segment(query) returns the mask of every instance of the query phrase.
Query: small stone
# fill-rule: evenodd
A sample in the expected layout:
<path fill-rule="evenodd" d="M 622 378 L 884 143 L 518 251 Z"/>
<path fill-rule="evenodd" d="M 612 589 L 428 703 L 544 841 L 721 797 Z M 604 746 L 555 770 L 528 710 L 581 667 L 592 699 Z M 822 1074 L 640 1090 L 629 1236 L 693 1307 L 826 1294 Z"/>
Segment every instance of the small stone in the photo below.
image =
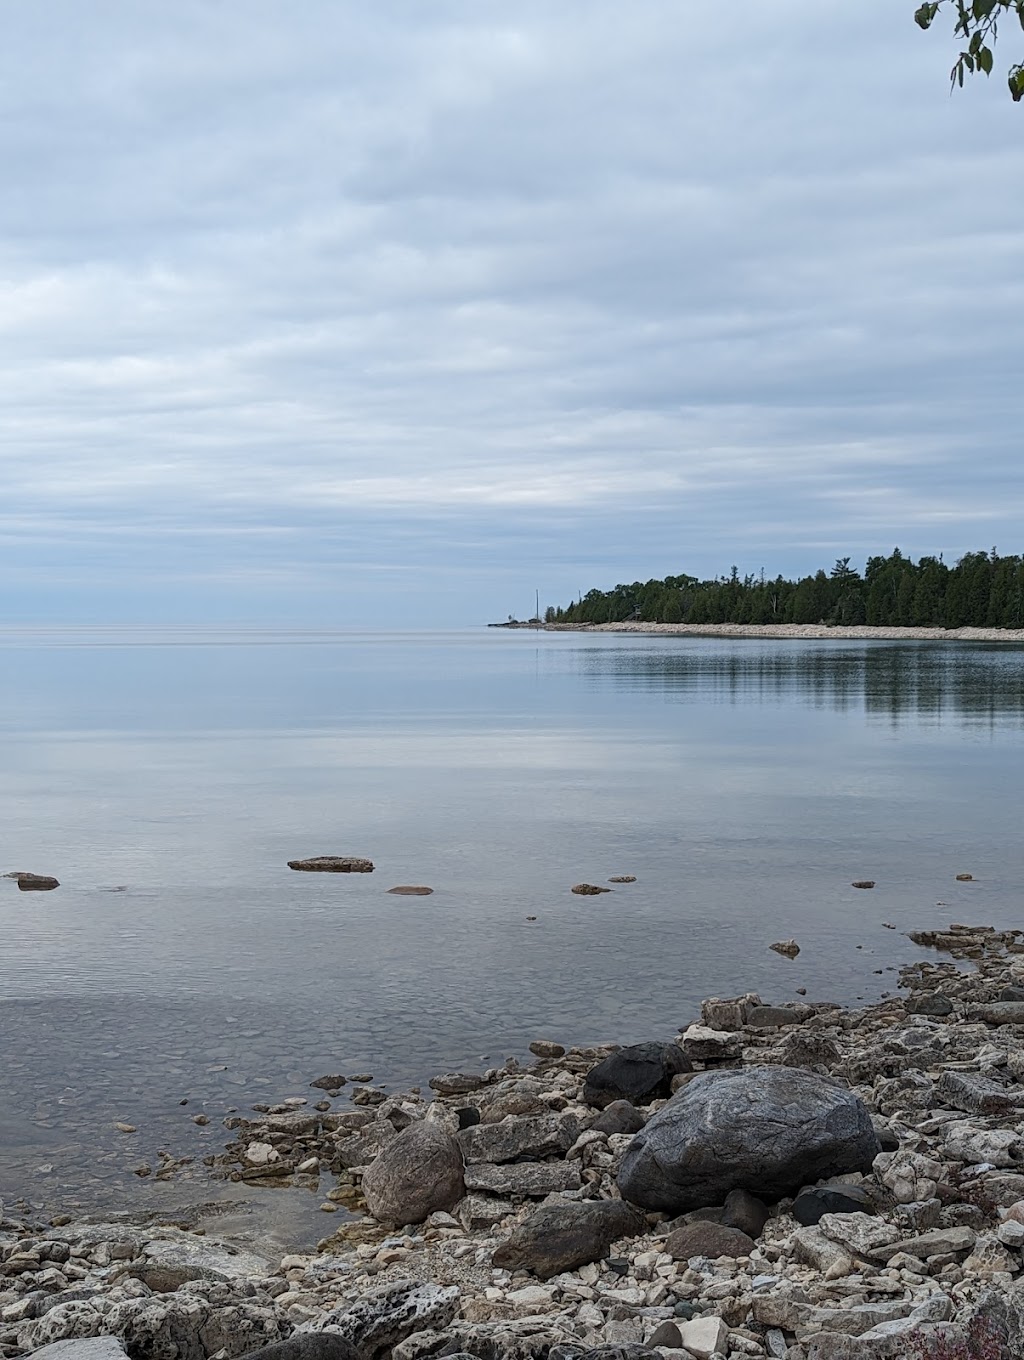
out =
<path fill-rule="evenodd" d="M 387 890 L 389 894 L 397 895 L 416 896 L 422 896 L 431 895 L 434 890 L 429 887 L 421 885 L 399 885 Z"/>
<path fill-rule="evenodd" d="M 851 886 L 857 889 L 873 889 L 875 886 L 875 881 L 871 880 L 856 880 L 858 881 L 853 881 Z"/>
<path fill-rule="evenodd" d="M 824 1214 L 840 1214 L 863 1213 L 871 1215 L 875 1212 L 875 1206 L 867 1192 L 858 1186 L 838 1184 L 803 1188 L 794 1200 L 792 1213 L 799 1223 L 807 1226 L 817 1224 Z"/>
<path fill-rule="evenodd" d="M 708 1316 L 694 1319 L 684 1323 L 679 1328 L 683 1346 L 696 1360 L 710 1360 L 713 1355 L 727 1353 L 730 1329 L 720 1317 Z"/>
<path fill-rule="evenodd" d="M 118 1122 L 113 1126 L 116 1130 L 124 1134 L 131 1134 L 137 1132 L 137 1127 L 128 1123 Z"/>
<path fill-rule="evenodd" d="M 609 878 L 607 882 L 614 884 L 626 884 L 638 881 L 635 875 L 617 875 Z"/>
<path fill-rule="evenodd" d="M 1024 1225 L 1014 1219 L 1007 1219 L 1000 1224 L 996 1230 L 996 1237 L 1002 1245 L 1019 1251 L 1024 1245 Z"/>
<path fill-rule="evenodd" d="M 772 943 L 769 948 L 775 952 L 791 958 L 796 957 L 800 952 L 800 947 L 794 939 Z"/>
<path fill-rule="evenodd" d="M 571 889 L 572 893 L 578 895 L 596 895 L 609 892 L 612 890 L 603 886 L 584 883 L 575 884 Z"/>
<path fill-rule="evenodd" d="M 955 880 L 959 882 L 966 882 L 973 881 L 973 874 L 969 873 L 959 873 L 955 875 Z"/>
<path fill-rule="evenodd" d="M 328 1074 L 320 1077 L 310 1082 L 310 1087 L 314 1089 L 318 1089 L 326 1091 L 337 1091 L 346 1084 L 346 1079 L 343 1075 L 337 1074 Z"/>
<path fill-rule="evenodd" d="M 682 1337 L 678 1325 L 671 1321 L 666 1320 L 660 1324 L 646 1342 L 646 1346 L 650 1349 L 663 1348 L 678 1350 L 682 1348 Z"/>
<path fill-rule="evenodd" d="M 210 1121 L 208 1115 L 201 1113 L 192 1116 L 192 1122 L 199 1126 L 203 1126 L 208 1125 Z"/>

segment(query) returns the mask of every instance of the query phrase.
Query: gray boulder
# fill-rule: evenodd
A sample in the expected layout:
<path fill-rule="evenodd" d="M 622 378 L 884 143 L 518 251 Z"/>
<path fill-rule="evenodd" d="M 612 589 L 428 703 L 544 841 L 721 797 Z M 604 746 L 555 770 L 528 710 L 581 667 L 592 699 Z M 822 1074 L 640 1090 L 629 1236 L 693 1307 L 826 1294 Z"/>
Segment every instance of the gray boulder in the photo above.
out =
<path fill-rule="evenodd" d="M 510 1117 L 499 1123 L 480 1124 L 461 1130 L 456 1137 L 467 1164 L 512 1162 L 520 1157 L 537 1158 L 565 1153 L 579 1136 L 580 1128 L 575 1118 L 548 1114 L 526 1118 Z"/>
<path fill-rule="evenodd" d="M 765 1066 L 702 1072 L 651 1118 L 624 1153 L 617 1179 L 622 1197 L 647 1209 L 678 1213 L 723 1202 L 731 1190 L 744 1189 L 769 1202 L 794 1192 L 809 1181 L 847 1173 L 868 1171 L 881 1146 L 867 1110 L 858 1097 L 825 1078 L 803 1069 Z"/>
<path fill-rule="evenodd" d="M 543 1279 L 574 1269 L 607 1256 L 611 1243 L 621 1237 L 636 1236 L 644 1231 L 645 1219 L 639 1210 L 621 1200 L 598 1200 L 547 1204 L 540 1207 L 497 1248 L 493 1256 L 494 1266 L 512 1271 L 523 1269 L 531 1271 Z"/>
<path fill-rule="evenodd" d="M 323 1314 L 300 1329 L 300 1333 L 334 1333 L 350 1343 L 364 1360 L 375 1360 L 389 1353 L 409 1336 L 427 1330 L 441 1331 L 451 1323 L 458 1307 L 459 1291 L 457 1287 L 443 1287 L 403 1278 L 373 1290 L 355 1301 Z"/>
<path fill-rule="evenodd" d="M 33 1352 L 33 1356 L 41 1360 L 125 1360 L 126 1353 L 119 1340 L 111 1336 L 98 1336 L 93 1338 L 71 1339 L 51 1343 Z"/>
<path fill-rule="evenodd" d="M 693 1071 L 692 1065 L 679 1047 L 672 1044 L 644 1043 L 621 1048 L 597 1064 L 587 1074 L 583 1095 L 585 1103 L 603 1108 L 618 1100 L 626 1100 L 634 1104 L 647 1104 L 656 1099 L 669 1096 L 672 1076 Z"/>
<path fill-rule="evenodd" d="M 463 1159 L 457 1143 L 449 1133 L 432 1121 L 421 1121 L 412 1124 L 388 1142 L 367 1169 L 362 1180 L 362 1189 L 369 1212 L 385 1226 L 392 1227 L 422 1222 L 434 1211 L 450 1211 L 465 1194 Z"/>
<path fill-rule="evenodd" d="M 644 1127 L 645 1119 L 635 1106 L 628 1101 L 616 1100 L 605 1107 L 602 1111 L 590 1124 L 590 1129 L 610 1134 L 634 1134 Z"/>
<path fill-rule="evenodd" d="M 250 1353 L 246 1360 L 362 1360 L 362 1356 L 352 1343 L 340 1334 L 332 1332 L 310 1333 L 299 1332 L 284 1340 Z M 65 1357 L 54 1357 L 54 1360 L 93 1360 L 87 1356 L 69 1356 Z M 97 1357 L 96 1360 L 108 1360 L 108 1357 Z"/>

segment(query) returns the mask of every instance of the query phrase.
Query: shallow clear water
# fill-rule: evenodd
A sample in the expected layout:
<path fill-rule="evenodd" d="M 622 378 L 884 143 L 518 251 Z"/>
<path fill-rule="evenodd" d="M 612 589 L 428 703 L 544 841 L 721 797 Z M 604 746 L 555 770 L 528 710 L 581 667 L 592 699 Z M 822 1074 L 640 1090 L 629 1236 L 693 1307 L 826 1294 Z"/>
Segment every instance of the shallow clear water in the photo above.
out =
<path fill-rule="evenodd" d="M 1024 719 L 1024 649 L 1000 645 L 780 641 L 493 632 L 439 634 L 0 633 L 0 869 L 55 873 L 61 889 L 29 895 L 0 879 L 0 1194 L 50 1206 L 161 1203 L 176 1191 L 137 1180 L 128 1169 L 157 1150 L 214 1152 L 226 1138 L 218 1120 L 229 1107 L 303 1094 L 323 1071 L 368 1072 L 393 1088 L 523 1051 L 531 1038 L 626 1042 L 673 1035 L 706 996 L 758 989 L 768 999 L 873 997 L 894 983 L 890 969 L 920 953 L 898 931 L 960 919 L 1023 925 L 1019 810 Z M 287 859 L 325 853 L 369 855 L 378 867 L 372 876 L 303 875 L 287 870 Z M 571 884 L 636 873 L 638 882 L 597 898 L 572 897 Z M 390 897 L 385 889 L 406 882 L 433 886 L 430 898 Z M 795 935 L 802 949 L 794 962 L 768 951 L 768 943 Z M 112 1130 L 116 1119 L 139 1125 L 130 1137 Z M 860 877 L 878 881 L 870 894 L 849 887 Z M 202 1109 L 213 1122 L 200 1131 L 190 1119 Z"/>

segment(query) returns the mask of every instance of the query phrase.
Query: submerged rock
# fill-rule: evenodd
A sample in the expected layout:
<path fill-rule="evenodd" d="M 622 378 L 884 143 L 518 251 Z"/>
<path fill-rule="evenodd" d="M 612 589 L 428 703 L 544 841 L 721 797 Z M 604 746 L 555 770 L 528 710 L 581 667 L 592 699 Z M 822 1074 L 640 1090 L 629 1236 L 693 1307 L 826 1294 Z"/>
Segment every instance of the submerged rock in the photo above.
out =
<path fill-rule="evenodd" d="M 769 948 L 775 952 L 788 957 L 796 957 L 800 952 L 800 947 L 794 939 L 772 943 Z"/>
<path fill-rule="evenodd" d="M 585 883 L 580 883 L 575 885 L 571 889 L 572 893 L 578 895 L 596 895 L 613 891 L 607 887 Z"/>
<path fill-rule="evenodd" d="M 399 885 L 387 890 L 389 894 L 397 895 L 420 896 L 432 895 L 434 890 L 428 886 L 416 885 Z"/>
<path fill-rule="evenodd" d="M 700 1073 L 648 1122 L 626 1150 L 616 1179 L 622 1196 L 646 1208 L 676 1212 L 722 1203 L 732 1189 L 745 1189 L 768 1201 L 793 1193 L 808 1181 L 851 1172 L 868 1172 L 881 1148 L 867 1109 L 858 1097 L 827 1079 L 797 1067 L 752 1067 Z"/>

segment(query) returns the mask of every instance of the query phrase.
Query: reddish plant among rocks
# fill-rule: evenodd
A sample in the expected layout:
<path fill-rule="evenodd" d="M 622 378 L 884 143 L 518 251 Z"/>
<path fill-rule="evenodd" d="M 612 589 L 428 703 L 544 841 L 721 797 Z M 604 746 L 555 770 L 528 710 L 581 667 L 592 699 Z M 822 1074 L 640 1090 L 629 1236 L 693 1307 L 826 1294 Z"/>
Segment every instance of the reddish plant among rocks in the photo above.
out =
<path fill-rule="evenodd" d="M 957 1337 L 947 1333 L 915 1338 L 913 1354 L 915 1360 L 1006 1360 L 1009 1355 L 1005 1330 L 998 1324 L 989 1318 L 975 1317 L 968 1325 L 965 1335 Z"/>

